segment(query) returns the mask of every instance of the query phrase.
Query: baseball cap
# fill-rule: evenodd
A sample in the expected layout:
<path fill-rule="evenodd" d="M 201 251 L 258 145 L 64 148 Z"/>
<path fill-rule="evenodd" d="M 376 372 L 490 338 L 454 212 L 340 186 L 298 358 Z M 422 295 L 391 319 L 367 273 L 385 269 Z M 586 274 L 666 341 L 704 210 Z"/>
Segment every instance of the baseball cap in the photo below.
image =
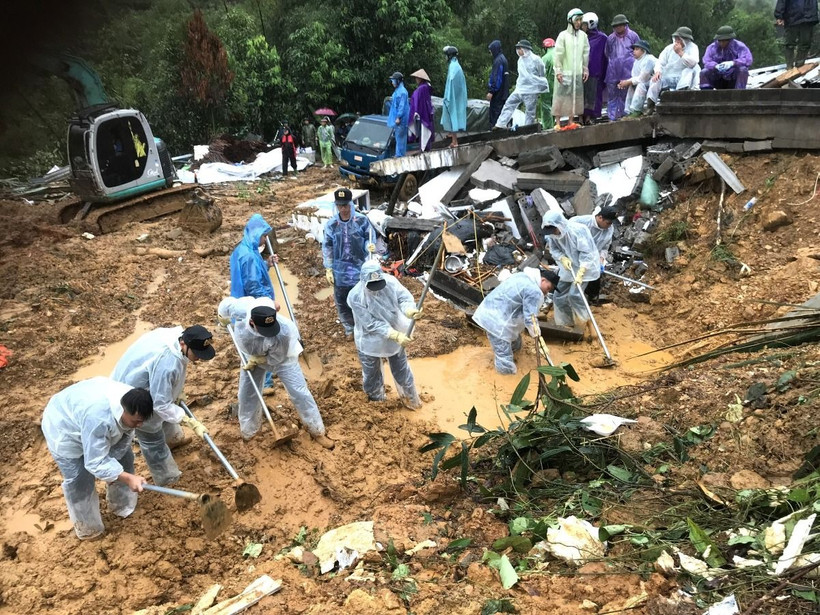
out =
<path fill-rule="evenodd" d="M 193 325 L 182 331 L 182 340 L 191 351 L 199 358 L 205 360 L 211 360 L 215 355 L 215 350 L 212 345 L 212 334 L 204 327 L 200 325 Z"/>
<path fill-rule="evenodd" d="M 352 193 L 349 189 L 345 188 L 339 188 L 334 193 L 335 205 L 345 205 L 349 204 L 352 200 Z"/>
<path fill-rule="evenodd" d="M 252 309 L 250 315 L 250 319 L 254 324 L 257 332 L 266 337 L 272 337 L 277 335 L 280 331 L 281 327 L 277 320 L 277 314 L 274 308 L 267 306 L 259 306 Z"/>

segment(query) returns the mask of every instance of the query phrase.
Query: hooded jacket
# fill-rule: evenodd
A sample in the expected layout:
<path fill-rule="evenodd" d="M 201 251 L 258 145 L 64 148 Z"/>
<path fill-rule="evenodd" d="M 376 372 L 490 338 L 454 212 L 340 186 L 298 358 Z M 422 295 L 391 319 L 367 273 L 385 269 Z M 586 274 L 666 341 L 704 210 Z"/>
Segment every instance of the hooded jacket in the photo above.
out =
<path fill-rule="evenodd" d="M 515 90 L 518 94 L 538 94 L 549 91 L 549 85 L 545 77 L 546 71 L 544 64 L 541 58 L 528 49 L 523 49 L 523 55 L 520 56 L 517 63 L 518 75 Z"/>
<path fill-rule="evenodd" d="M 816 24 L 820 21 L 818 18 L 818 4 L 817 0 L 778 0 L 776 4 L 774 14 L 775 18 L 784 21 L 786 27 L 808 24 Z"/>
<path fill-rule="evenodd" d="M 490 292 L 477 308 L 472 319 L 490 335 L 512 343 L 526 327 L 531 328 L 531 317 L 537 314 L 545 298 L 540 288 L 540 274 L 537 269 L 529 268 L 522 272 L 515 273 Z"/>
<path fill-rule="evenodd" d="M 574 280 L 573 272 L 565 268 L 560 259 L 565 256 L 571 260 L 574 273 L 578 274 L 578 267 L 584 267 L 586 270 L 582 281 L 590 281 L 598 279 L 600 275 L 600 257 L 596 246 L 589 230 L 586 226 L 568 221 L 561 212 L 549 211 L 543 215 L 542 226 L 555 226 L 560 231 L 559 235 L 547 235 L 546 240 L 549 251 L 553 259 L 559 265 L 559 277 L 561 281 L 570 282 Z"/>
<path fill-rule="evenodd" d="M 358 282 L 361 268 L 367 256 L 367 245 L 370 240 L 370 231 L 371 227 L 369 219 L 363 214 L 351 207 L 351 216 L 348 221 L 344 221 L 339 217 L 338 212 L 327 222 L 324 231 L 324 238 L 322 249 L 324 267 L 333 269 L 335 286 L 351 288 Z"/>
<path fill-rule="evenodd" d="M 271 227 L 260 214 L 253 214 L 246 225 L 242 241 L 235 248 L 230 257 L 231 296 L 237 297 L 250 296 L 275 298 L 267 264 L 259 252 L 259 244 L 261 237 L 271 232 Z"/>
<path fill-rule="evenodd" d="M 495 40 L 490 43 L 489 48 L 493 56 L 493 63 L 488 82 L 488 93 L 493 94 L 493 98 L 497 98 L 503 102 L 508 97 L 509 93 L 508 62 L 502 51 L 500 40 Z"/>

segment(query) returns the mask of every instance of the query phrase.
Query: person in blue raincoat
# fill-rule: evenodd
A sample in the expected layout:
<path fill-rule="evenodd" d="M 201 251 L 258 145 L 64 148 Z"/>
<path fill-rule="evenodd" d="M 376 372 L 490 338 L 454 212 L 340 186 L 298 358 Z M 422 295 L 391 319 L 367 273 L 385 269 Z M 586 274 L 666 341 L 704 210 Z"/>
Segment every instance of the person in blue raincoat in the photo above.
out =
<path fill-rule="evenodd" d="M 547 211 L 542 218 L 542 228 L 551 257 L 559 266 L 559 283 L 553 295 L 553 303 L 555 310 L 555 321 L 557 325 L 567 327 L 586 324 L 590 318 L 581 294 L 589 281 L 597 280 L 600 276 L 600 255 L 588 227 L 568 220 L 559 212 Z"/>
<path fill-rule="evenodd" d="M 558 282 L 558 275 L 548 270 L 527 267 L 521 272 L 513 274 L 487 295 L 473 314 L 473 321 L 485 330 L 493 350 L 496 371 L 501 374 L 517 374 L 513 353 L 522 347 L 521 333 L 526 328 L 532 337 L 536 337 L 541 333 L 532 321 L 532 317 L 537 316 L 547 293 L 555 289 Z"/>
<path fill-rule="evenodd" d="M 395 157 L 403 157 L 406 153 L 408 132 L 409 110 L 409 106 L 408 93 L 404 85 L 402 72 L 395 72 L 390 76 L 390 81 L 394 89 L 392 96 L 387 125 L 394 128 L 395 142 Z"/>
<path fill-rule="evenodd" d="M 231 296 L 236 297 L 250 296 L 257 297 L 268 297 L 275 300 L 275 295 L 268 270 L 275 260 L 275 255 L 269 255 L 267 259 L 263 258 L 260 251 L 266 246 L 265 238 L 271 232 L 272 228 L 263 218 L 260 214 L 253 214 L 245 226 L 243 238 L 233 251 L 230 257 Z"/>
<path fill-rule="evenodd" d="M 442 120 L 442 125 L 445 132 L 451 139 L 451 147 L 457 147 L 457 133 L 466 131 L 467 123 L 467 86 L 465 76 L 458 60 L 458 48 L 448 45 L 443 48 L 448 64 L 448 70 L 443 99 Z"/>
<path fill-rule="evenodd" d="M 375 252 L 374 238 L 370 222 L 365 215 L 355 210 L 351 191 L 345 188 L 336 189 L 334 196 L 337 212 L 325 225 L 322 249 L 323 259 L 327 281 L 334 287 L 334 298 L 339 319 L 348 338 L 353 335 L 354 325 L 354 318 L 347 301 L 348 295 L 353 287 L 359 282 L 360 270 L 369 252 Z"/>

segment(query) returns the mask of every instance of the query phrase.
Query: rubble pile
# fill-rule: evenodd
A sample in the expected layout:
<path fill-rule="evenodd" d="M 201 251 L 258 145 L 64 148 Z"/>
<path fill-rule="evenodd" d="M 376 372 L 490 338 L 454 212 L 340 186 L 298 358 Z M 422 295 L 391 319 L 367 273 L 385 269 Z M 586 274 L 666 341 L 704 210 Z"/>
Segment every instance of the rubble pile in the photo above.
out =
<path fill-rule="evenodd" d="M 247 139 L 240 139 L 228 134 L 223 134 L 216 137 L 209 143 L 207 154 L 194 162 L 191 166 L 191 170 L 196 170 L 204 163 L 219 162 L 232 164 L 253 162 L 259 153 L 271 151 L 273 147 L 261 140 Z"/>

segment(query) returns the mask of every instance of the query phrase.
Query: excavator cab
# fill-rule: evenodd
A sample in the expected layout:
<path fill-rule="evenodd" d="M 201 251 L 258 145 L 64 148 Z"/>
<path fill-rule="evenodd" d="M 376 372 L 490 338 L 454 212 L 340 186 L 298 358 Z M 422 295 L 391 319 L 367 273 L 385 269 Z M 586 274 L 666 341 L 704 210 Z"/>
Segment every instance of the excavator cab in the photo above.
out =
<path fill-rule="evenodd" d="M 110 104 L 100 104 L 81 110 L 69 120 L 67 147 L 71 173 L 70 182 L 72 189 L 86 201 L 100 203 L 114 201 L 173 185 L 175 174 L 170 155 L 163 141 L 154 137 L 147 121 L 141 112 L 133 109 L 119 109 Z"/>

